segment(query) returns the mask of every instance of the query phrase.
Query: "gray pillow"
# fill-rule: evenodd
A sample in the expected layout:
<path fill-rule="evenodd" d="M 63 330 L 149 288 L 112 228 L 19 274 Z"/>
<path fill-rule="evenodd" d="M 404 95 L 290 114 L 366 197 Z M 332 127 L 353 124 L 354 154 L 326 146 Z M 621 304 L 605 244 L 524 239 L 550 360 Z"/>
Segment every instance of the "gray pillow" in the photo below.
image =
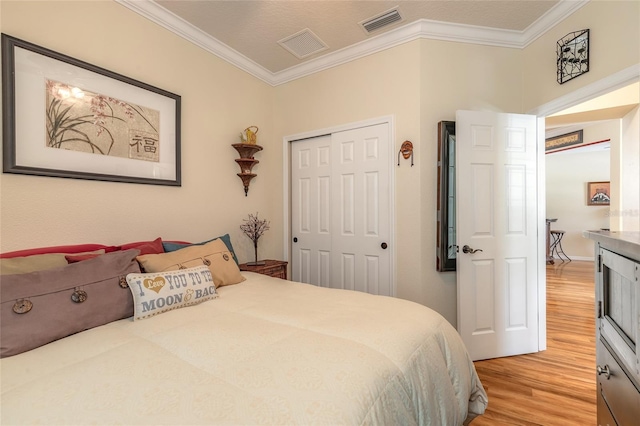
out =
<path fill-rule="evenodd" d="M 91 259 L 54 269 L 15 275 L 3 275 L 0 287 L 0 358 L 15 355 L 35 348 L 72 334 L 133 315 L 133 299 L 126 281 L 126 274 L 141 272 L 135 257 L 141 252 L 135 249 L 104 254 Z"/>

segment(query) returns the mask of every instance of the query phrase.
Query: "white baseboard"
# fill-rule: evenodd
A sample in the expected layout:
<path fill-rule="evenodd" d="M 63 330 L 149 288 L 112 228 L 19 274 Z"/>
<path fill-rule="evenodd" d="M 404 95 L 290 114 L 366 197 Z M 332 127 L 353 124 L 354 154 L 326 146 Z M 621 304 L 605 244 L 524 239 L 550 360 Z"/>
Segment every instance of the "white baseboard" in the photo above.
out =
<path fill-rule="evenodd" d="M 589 261 L 594 262 L 594 258 L 593 257 L 585 256 L 578 256 L 568 255 L 568 257 L 572 260 L 585 261 Z M 554 257 L 554 260 L 556 260 L 560 263 L 563 259 L 556 257 Z M 563 260 L 566 262 L 566 259 Z"/>

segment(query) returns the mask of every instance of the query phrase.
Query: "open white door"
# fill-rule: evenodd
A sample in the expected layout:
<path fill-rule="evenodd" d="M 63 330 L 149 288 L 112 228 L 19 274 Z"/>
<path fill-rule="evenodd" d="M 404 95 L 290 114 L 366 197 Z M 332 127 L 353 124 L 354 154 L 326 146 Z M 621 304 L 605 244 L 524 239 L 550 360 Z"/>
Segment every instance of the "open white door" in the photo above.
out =
<path fill-rule="evenodd" d="M 537 152 L 537 117 L 528 115 L 467 111 L 457 111 L 456 119 L 456 214 L 458 254 L 457 261 L 458 329 L 473 360 L 477 360 L 535 352 L 539 351 L 538 316 L 538 265 Z"/>

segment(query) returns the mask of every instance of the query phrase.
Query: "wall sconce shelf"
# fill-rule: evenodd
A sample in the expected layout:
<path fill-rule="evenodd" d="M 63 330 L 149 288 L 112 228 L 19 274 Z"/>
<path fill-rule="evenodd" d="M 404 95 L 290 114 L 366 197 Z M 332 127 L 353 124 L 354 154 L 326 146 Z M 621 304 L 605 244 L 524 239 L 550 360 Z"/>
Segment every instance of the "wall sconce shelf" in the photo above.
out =
<path fill-rule="evenodd" d="M 242 180 L 244 188 L 245 196 L 248 196 L 248 193 L 250 182 L 258 174 L 253 173 L 252 169 L 255 164 L 260 162 L 254 158 L 255 153 L 261 151 L 264 147 L 254 144 L 237 143 L 232 145 L 241 157 L 235 160 L 240 167 L 241 172 L 237 174 Z"/>

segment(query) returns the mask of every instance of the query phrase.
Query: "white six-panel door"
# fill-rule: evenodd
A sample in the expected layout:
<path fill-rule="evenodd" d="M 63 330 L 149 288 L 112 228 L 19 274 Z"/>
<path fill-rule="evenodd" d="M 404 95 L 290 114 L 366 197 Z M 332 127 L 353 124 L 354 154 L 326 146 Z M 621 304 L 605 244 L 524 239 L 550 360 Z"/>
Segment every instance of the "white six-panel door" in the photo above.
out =
<path fill-rule="evenodd" d="M 332 221 L 331 176 L 332 172 L 331 143 L 331 134 L 314 138 L 293 142 L 291 148 L 291 168 L 292 174 L 291 187 L 292 205 L 291 203 L 293 247 L 291 263 L 292 271 L 292 280 L 300 282 L 309 283 L 330 288 L 331 276 L 330 266 Z"/>
<path fill-rule="evenodd" d="M 501 357 L 538 351 L 538 263 L 537 174 L 537 132 L 535 116 L 468 111 L 459 111 L 456 115 L 456 214 L 458 254 L 457 261 L 458 329 L 473 360 Z"/>
<path fill-rule="evenodd" d="M 293 280 L 329 287 L 356 290 L 375 294 L 394 295 L 391 276 L 391 204 L 389 198 L 389 138 L 388 123 L 334 133 L 331 135 L 291 143 L 292 250 L 291 266 Z"/>

